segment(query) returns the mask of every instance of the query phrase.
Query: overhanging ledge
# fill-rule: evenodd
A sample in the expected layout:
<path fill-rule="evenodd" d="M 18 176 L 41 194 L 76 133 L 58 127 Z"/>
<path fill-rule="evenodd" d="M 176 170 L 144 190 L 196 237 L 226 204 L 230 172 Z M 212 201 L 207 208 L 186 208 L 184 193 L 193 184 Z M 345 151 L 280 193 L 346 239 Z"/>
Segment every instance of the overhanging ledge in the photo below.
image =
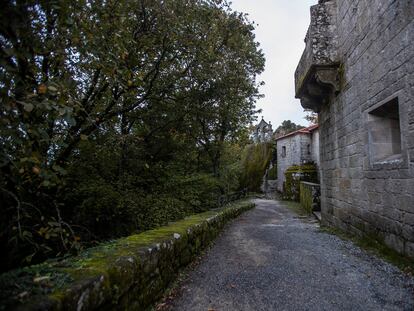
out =
<path fill-rule="evenodd" d="M 311 7 L 311 22 L 305 40 L 306 46 L 295 73 L 295 97 L 300 99 L 303 107 L 309 109 L 319 112 L 322 106 L 328 103 L 334 94 L 337 94 L 340 90 L 340 78 L 339 72 L 340 64 L 338 57 L 335 31 L 336 29 L 337 11 L 336 0 L 320 0 L 318 4 Z"/>
<path fill-rule="evenodd" d="M 310 109 L 316 112 L 319 112 L 323 106 L 328 104 L 331 98 L 335 95 L 339 93 L 340 89 L 339 67 L 339 63 L 334 63 L 330 65 L 311 65 L 305 77 L 296 90 L 295 97 L 300 99 L 302 107 L 306 109 Z"/>

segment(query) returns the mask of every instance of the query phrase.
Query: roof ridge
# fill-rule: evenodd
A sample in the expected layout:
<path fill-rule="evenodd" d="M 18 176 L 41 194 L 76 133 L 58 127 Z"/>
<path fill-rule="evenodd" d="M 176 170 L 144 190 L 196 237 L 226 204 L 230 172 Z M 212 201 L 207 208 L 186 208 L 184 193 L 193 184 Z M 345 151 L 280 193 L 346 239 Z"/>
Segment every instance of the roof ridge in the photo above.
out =
<path fill-rule="evenodd" d="M 296 134 L 302 133 L 303 134 L 310 134 L 311 132 L 319 127 L 319 124 L 314 124 L 305 128 L 300 129 L 287 134 L 279 137 L 275 139 L 277 140 L 290 136 L 292 136 Z"/>

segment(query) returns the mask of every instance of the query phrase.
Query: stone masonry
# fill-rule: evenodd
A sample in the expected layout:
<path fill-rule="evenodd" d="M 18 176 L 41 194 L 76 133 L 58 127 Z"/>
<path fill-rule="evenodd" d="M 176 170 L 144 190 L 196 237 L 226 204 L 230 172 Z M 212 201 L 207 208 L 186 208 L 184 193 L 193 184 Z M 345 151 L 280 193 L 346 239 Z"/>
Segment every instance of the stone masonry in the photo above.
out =
<path fill-rule="evenodd" d="M 283 184 L 285 180 L 285 171 L 290 167 L 294 165 L 301 165 L 307 163 L 314 162 L 319 168 L 319 134 L 317 125 L 314 125 L 307 128 L 301 129 L 283 136 L 276 139 L 277 149 L 277 188 L 281 193 L 283 190 Z"/>
<path fill-rule="evenodd" d="M 295 74 L 296 96 L 301 99 L 302 106 L 319 112 L 320 137 L 322 222 L 353 233 L 379 238 L 399 253 L 414 257 L 414 0 L 332 0 L 321 1 L 311 8 L 311 23 L 305 40 L 306 47 Z"/>
<path fill-rule="evenodd" d="M 269 123 L 265 121 L 263 117 L 262 117 L 261 121 L 254 127 L 252 135 L 252 141 L 253 139 L 254 143 L 268 142 L 272 139 L 273 132 L 271 123 L 269 120 Z"/>

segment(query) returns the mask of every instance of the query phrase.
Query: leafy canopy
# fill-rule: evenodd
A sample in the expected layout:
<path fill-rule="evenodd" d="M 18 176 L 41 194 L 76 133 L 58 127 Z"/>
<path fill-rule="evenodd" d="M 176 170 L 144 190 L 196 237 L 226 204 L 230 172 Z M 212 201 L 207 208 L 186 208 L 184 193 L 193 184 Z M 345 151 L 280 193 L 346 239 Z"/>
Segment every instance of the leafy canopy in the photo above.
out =
<path fill-rule="evenodd" d="M 38 0 L 15 1 L 5 0 L 0 11 L 0 191 L 3 212 L 0 218 L 4 268 L 19 264 L 22 258 L 38 261 L 48 256 L 75 251 L 86 244 L 146 229 L 203 209 L 214 206 L 215 198 L 220 194 L 237 188 L 239 151 L 246 140 L 246 127 L 251 121 L 256 110 L 255 102 L 259 96 L 257 76 L 264 70 L 264 56 L 254 38 L 253 26 L 242 14 L 232 11 L 224 0 L 107 0 L 54 1 Z"/>

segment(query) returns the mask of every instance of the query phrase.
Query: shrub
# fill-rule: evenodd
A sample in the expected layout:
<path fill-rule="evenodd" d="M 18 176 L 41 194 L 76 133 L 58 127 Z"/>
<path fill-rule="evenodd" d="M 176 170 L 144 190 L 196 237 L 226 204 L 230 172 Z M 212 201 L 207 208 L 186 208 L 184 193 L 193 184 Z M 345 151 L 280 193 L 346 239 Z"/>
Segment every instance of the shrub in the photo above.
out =
<path fill-rule="evenodd" d="M 285 178 L 283 194 L 283 198 L 287 200 L 299 201 L 300 197 L 300 181 L 305 181 L 317 183 L 318 179 L 317 169 L 316 164 L 310 163 L 309 164 L 299 165 L 295 165 L 288 168 L 285 173 Z"/>
<path fill-rule="evenodd" d="M 268 171 L 268 172 L 267 176 L 268 180 L 276 180 L 277 178 L 277 166 L 275 163 Z"/>
<path fill-rule="evenodd" d="M 263 177 L 268 166 L 272 158 L 273 152 L 273 147 L 271 143 L 259 143 L 261 144 L 249 145 L 243 151 L 241 163 L 243 170 L 240 183 L 242 187 L 246 187 L 249 191 L 253 191 L 258 192 L 263 181 Z"/>

